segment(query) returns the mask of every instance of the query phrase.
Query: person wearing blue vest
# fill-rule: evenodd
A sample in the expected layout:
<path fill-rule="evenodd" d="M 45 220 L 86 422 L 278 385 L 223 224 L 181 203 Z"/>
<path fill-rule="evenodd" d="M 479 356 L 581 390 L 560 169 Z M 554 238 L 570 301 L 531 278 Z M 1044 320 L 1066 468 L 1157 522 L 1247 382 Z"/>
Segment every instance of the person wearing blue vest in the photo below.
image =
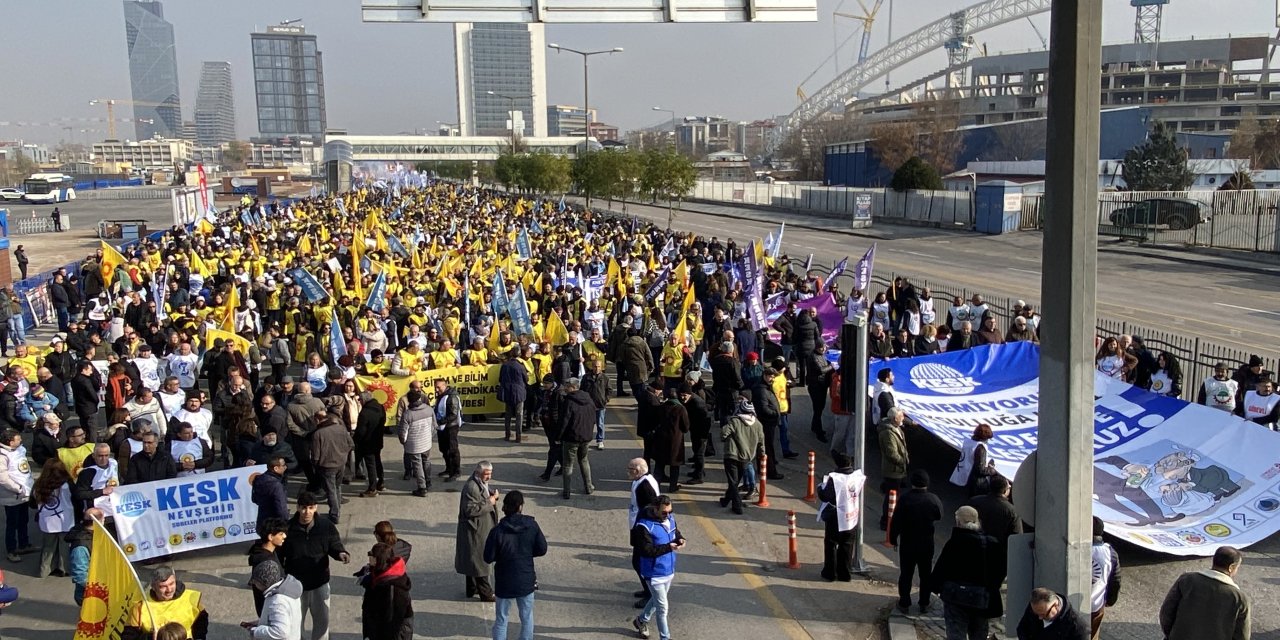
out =
<path fill-rule="evenodd" d="M 650 638 L 648 622 L 655 617 L 660 640 L 671 639 L 667 622 L 668 610 L 668 592 L 674 578 L 676 559 L 674 554 L 685 546 L 685 539 L 677 527 L 672 511 L 671 498 L 666 495 L 659 495 L 641 514 L 631 532 L 631 543 L 640 557 L 639 564 L 640 575 L 649 585 L 650 598 L 639 616 L 632 620 L 640 638 Z"/>

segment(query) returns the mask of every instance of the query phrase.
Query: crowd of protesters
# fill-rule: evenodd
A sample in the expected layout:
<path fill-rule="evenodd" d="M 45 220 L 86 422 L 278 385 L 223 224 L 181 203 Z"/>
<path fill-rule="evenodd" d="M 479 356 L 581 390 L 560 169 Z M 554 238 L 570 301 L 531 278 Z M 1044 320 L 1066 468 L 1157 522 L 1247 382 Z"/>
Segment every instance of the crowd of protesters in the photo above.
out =
<path fill-rule="evenodd" d="M 1038 342 L 1041 317 L 1019 300 L 1006 327 L 980 295 L 952 301 L 944 319 L 936 313 L 931 292 L 899 277 L 885 292 L 841 291 L 837 281 L 756 245 L 665 230 L 637 219 L 602 217 L 564 204 L 415 178 L 418 186 L 372 184 L 348 193 L 271 205 L 249 204 L 145 240 L 124 255 L 105 247 L 72 272 L 58 271 L 48 284 L 59 333 L 41 349 L 21 338 L 6 366 L 0 401 L 0 472 L 9 562 L 36 551 L 27 528 L 33 509 L 41 535 L 39 576 L 70 576 L 81 600 L 94 523 L 109 519 L 98 508 L 117 487 L 248 465 L 266 465 L 252 486 L 260 540 L 249 553 L 251 591 L 259 618 L 241 624 L 254 638 L 328 638 L 330 561 L 352 561 L 337 531 L 349 483 L 364 500 L 394 491 L 397 466 L 411 496 L 426 497 L 436 482 L 461 483 L 455 564 L 468 596 L 497 606 L 494 638 L 505 637 L 510 605 L 516 604 L 523 639 L 533 637 L 534 558 L 547 553 L 547 542 L 518 492 L 490 488 L 494 465 L 481 461 L 465 476 L 459 429 L 487 419 L 468 410 L 444 373 L 459 365 L 497 365 L 501 421 L 509 446 L 530 446 L 539 431 L 547 447 L 544 483 L 559 475 L 562 499 L 596 491 L 589 452 L 606 448 L 605 414 L 612 398 L 633 396 L 642 452 L 627 468 L 633 482 L 629 539 L 638 578 L 636 633 L 669 638 L 669 591 L 684 538 L 675 524 L 670 495 L 705 481 L 719 447 L 727 484 L 719 505 L 741 515 L 761 476 L 780 481 L 786 461 L 799 455 L 792 443 L 793 388 L 802 388 L 810 401 L 810 433 L 830 445 L 834 469 L 822 482 L 826 580 L 851 580 L 852 523 L 837 510 L 837 498 L 853 481 L 848 402 L 840 396 L 840 377 L 818 312 L 797 305 L 829 292 L 844 318 L 865 313 L 872 322 L 868 349 L 872 358 L 911 357 L 1005 342 Z M 912 424 L 892 399 L 892 378 L 878 380 L 871 406 L 882 462 L 881 489 L 905 490 L 898 517 L 880 522 L 901 545 L 905 610 L 917 566 L 926 609 L 932 592 L 949 601 L 947 581 L 962 583 L 974 562 L 969 535 L 1008 536 L 1013 526 L 987 521 L 993 505 L 956 512 L 957 531 L 934 566 L 933 523 L 943 517 L 922 471 L 913 471 L 902 430 Z M 365 638 L 408 638 L 415 629 L 408 544 L 382 521 L 359 583 L 366 589 L 362 615 Z M 148 576 L 148 602 L 164 615 L 133 619 L 130 632 L 142 637 L 178 624 L 175 637 L 205 638 L 209 621 L 199 595 L 162 564 Z M 1152 356 L 1135 337 L 1101 342 L 1097 369 L 1155 391 L 1177 396 L 1183 385 L 1177 359 L 1166 351 Z M 1272 426 L 1279 409 L 1259 362 L 1229 377 L 1206 379 L 1200 393 L 1203 404 L 1226 404 L 1217 382 L 1231 381 L 1229 409 Z M 763 270 L 761 298 L 786 307 L 766 328 L 753 316 L 738 262 L 754 250 Z M 1008 484 L 973 449 L 962 483 L 1007 500 Z M 956 628 L 974 634 L 999 605 L 998 582 L 993 603 L 954 611 Z M 408 391 L 389 404 L 361 383 L 366 379 L 410 376 Z M 383 460 L 384 436 L 389 430 L 403 447 L 402 460 Z M 1059 604 L 1037 613 L 1048 629 Z M 432 449 L 440 451 L 440 472 L 432 476 Z"/>

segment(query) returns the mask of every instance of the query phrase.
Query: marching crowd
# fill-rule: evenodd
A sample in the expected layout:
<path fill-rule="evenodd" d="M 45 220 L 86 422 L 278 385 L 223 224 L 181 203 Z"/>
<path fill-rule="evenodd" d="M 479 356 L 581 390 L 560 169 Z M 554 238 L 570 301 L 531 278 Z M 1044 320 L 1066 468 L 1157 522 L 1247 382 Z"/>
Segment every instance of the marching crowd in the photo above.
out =
<path fill-rule="evenodd" d="M 671 494 L 705 481 L 719 447 L 727 482 L 719 505 L 741 515 L 760 478 L 782 479 L 782 462 L 799 456 L 791 444 L 792 389 L 802 388 L 811 402 L 810 432 L 831 447 L 832 470 L 821 482 L 825 580 L 851 580 L 854 528 L 849 499 L 863 480 L 852 461 L 852 414 L 827 351 L 840 345 L 807 300 L 830 291 L 844 315 L 869 314 L 871 357 L 908 357 L 1009 341 L 1037 341 L 1040 316 L 1020 302 L 1003 331 L 982 296 L 955 300 L 940 323 L 929 291 L 900 278 L 872 300 L 855 287 L 846 299 L 836 280 L 757 245 L 668 231 L 635 219 L 607 218 L 560 203 L 428 181 L 416 187 L 373 187 L 281 205 L 252 203 L 142 241 L 123 254 L 107 245 L 73 272 L 57 272 L 48 284 L 59 332 L 43 349 L 19 338 L 0 389 L 0 501 L 5 507 L 6 554 L 11 563 L 36 550 L 27 531 L 33 513 L 41 535 L 39 576 L 72 576 L 76 602 L 82 602 L 95 522 L 110 522 L 110 495 L 124 485 L 201 474 L 213 469 L 265 464 L 252 489 L 259 540 L 248 553 L 257 619 L 241 624 L 253 638 L 300 638 L 307 617 L 312 640 L 328 638 L 330 561 L 352 561 L 337 531 L 348 484 L 365 500 L 389 491 L 382 444 L 388 432 L 402 444 L 401 474 L 420 498 L 438 483 L 461 483 L 455 562 L 467 595 L 497 606 L 493 638 L 505 638 L 510 605 L 516 604 L 522 638 L 533 638 L 534 558 L 547 554 L 547 542 L 533 517 L 523 514 L 523 494 L 492 489 L 493 464 L 479 461 L 465 477 L 458 432 L 466 425 L 498 420 L 513 446 L 539 434 L 548 446 L 542 482 L 559 475 L 562 499 L 595 491 L 589 452 L 606 447 L 605 411 L 613 397 L 634 396 L 643 454 L 631 461 L 630 541 L 639 585 L 633 626 L 640 637 L 669 638 L 669 591 L 684 540 L 672 511 Z M 877 381 L 871 406 L 882 462 L 883 528 L 898 543 L 903 575 L 899 607 L 908 608 L 913 575 L 919 568 L 922 608 L 938 592 L 946 605 L 948 637 L 986 638 L 986 620 L 999 614 L 1003 540 L 1020 525 L 1008 501 L 1008 481 L 992 471 L 982 446 L 967 447 L 953 481 L 982 495 L 956 513 L 956 531 L 934 563 L 933 524 L 943 516 L 926 474 L 912 464 L 903 431 L 912 422 L 893 402 L 891 374 Z M 361 575 L 364 638 L 411 638 L 414 624 L 409 544 L 381 521 Z M 162 563 L 147 577 L 149 614 L 139 608 L 126 636 L 203 639 L 209 624 L 199 594 Z M 1164 353 L 1148 361 L 1108 338 L 1099 348 L 1098 367 L 1162 392 L 1181 392 L 1176 359 Z M 1076 623 L 1075 614 L 1060 594 L 1036 591 L 1019 637 L 1037 638 Z M 458 366 L 493 366 L 500 412 L 453 384 Z M 753 295 L 787 306 L 766 328 L 751 309 Z M 1165 631 L 1169 638 L 1233 636 L 1185 635 L 1175 610 Z M 1218 402 L 1218 389 L 1206 379 L 1202 402 Z M 763 271 L 757 285 L 745 280 L 747 261 Z M 888 491 L 904 493 L 890 521 Z M 1237 404 L 1250 412 L 1259 398 L 1242 393 Z M 1222 559 L 1226 582 L 1241 558 Z M 439 449 L 442 469 L 432 476 L 431 449 Z"/>

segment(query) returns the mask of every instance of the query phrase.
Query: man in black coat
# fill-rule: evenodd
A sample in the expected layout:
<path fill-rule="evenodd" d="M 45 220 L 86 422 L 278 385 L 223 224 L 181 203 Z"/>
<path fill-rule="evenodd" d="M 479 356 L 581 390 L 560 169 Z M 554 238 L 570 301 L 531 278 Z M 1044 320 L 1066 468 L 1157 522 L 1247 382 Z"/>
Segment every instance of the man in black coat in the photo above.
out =
<path fill-rule="evenodd" d="M 781 458 L 775 455 L 774 444 L 781 416 L 780 408 L 775 394 L 772 389 L 772 381 L 779 373 L 770 366 L 763 369 L 763 383 L 752 389 L 752 402 L 756 411 L 756 417 L 761 423 L 765 438 L 765 452 L 767 456 L 768 473 L 766 477 L 770 480 L 782 480 L 785 476 L 780 472 L 779 463 Z"/>
<path fill-rule="evenodd" d="M 687 381 L 681 383 L 678 391 L 680 399 L 684 406 L 689 419 L 689 431 L 692 442 L 692 469 L 687 484 L 694 485 L 703 483 L 705 475 L 704 466 L 707 446 L 710 441 L 712 418 L 706 402 L 702 397 L 695 393 L 691 384 Z"/>
<path fill-rule="evenodd" d="M 148 431 L 141 434 L 142 446 L 142 451 L 130 457 L 122 484 L 127 485 L 175 478 L 177 474 L 177 469 L 172 456 L 167 452 L 159 451 L 158 435 Z"/>
<path fill-rule="evenodd" d="M 521 622 L 521 634 L 530 638 L 533 633 L 533 594 L 538 585 L 535 568 L 534 558 L 545 556 L 548 550 L 548 543 L 535 519 L 522 513 L 524 502 L 523 494 L 518 490 L 513 490 L 504 496 L 502 509 L 504 517 L 489 533 L 484 546 L 483 557 L 485 562 L 494 564 L 494 594 L 497 599 L 494 629 L 495 636 L 500 630 L 505 633 L 511 601 L 517 601 Z"/>
<path fill-rule="evenodd" d="M 527 397 L 527 386 L 528 372 L 522 364 L 510 353 L 501 366 L 499 372 L 498 399 L 505 404 L 504 417 L 504 440 L 512 441 L 513 427 L 514 422 L 514 438 L 517 443 L 522 442 L 522 427 L 524 423 L 524 410 Z"/>
<path fill-rule="evenodd" d="M 776 330 L 781 334 L 779 342 L 785 358 L 790 359 L 795 343 L 795 332 L 798 315 L 796 309 L 796 304 L 793 302 L 789 302 L 786 309 L 773 323 L 772 328 Z"/>
<path fill-rule="evenodd" d="M 719 350 L 709 359 L 712 377 L 712 389 L 715 401 L 715 415 L 722 427 L 733 414 L 735 405 L 739 392 L 745 388 L 741 373 L 741 364 L 733 351 L 733 342 L 724 342 L 719 345 Z"/>
<path fill-rule="evenodd" d="M 350 562 L 350 557 L 343 544 L 335 524 L 328 519 L 317 517 L 317 500 L 312 493 L 304 491 L 297 498 L 297 513 L 290 519 L 286 539 L 281 551 L 285 571 L 301 582 L 303 590 L 302 599 L 304 610 L 303 616 L 311 618 L 312 630 L 311 637 L 318 638 L 328 637 L 330 598 L 330 558 L 346 564 Z"/>
<path fill-rule="evenodd" d="M 387 419 L 385 407 L 373 398 L 373 394 L 367 391 L 360 394 L 362 406 L 358 415 L 353 435 L 354 447 L 354 454 L 357 460 L 363 460 L 368 480 L 367 490 L 359 495 L 363 497 L 376 497 L 379 491 L 384 490 L 384 469 L 381 454 L 383 447 L 383 434 Z"/>
<path fill-rule="evenodd" d="M 287 462 L 282 456 L 272 456 L 268 459 L 261 461 L 267 464 L 267 471 L 254 479 L 251 491 L 251 500 L 258 507 L 257 530 L 260 538 L 264 538 L 267 532 L 264 525 L 269 519 L 286 520 L 288 515 L 287 492 L 284 476 L 287 469 Z"/>
<path fill-rule="evenodd" d="M 930 601 L 931 574 L 934 556 L 934 523 L 942 519 L 942 506 L 938 497 L 928 491 L 929 474 L 921 468 L 911 472 L 910 481 L 911 489 L 902 496 L 889 523 L 889 538 L 900 557 L 899 596 L 898 609 L 904 613 L 910 608 L 912 581 L 918 569 L 920 580 L 919 604 L 921 611 L 927 611 Z"/>
<path fill-rule="evenodd" d="M 1064 596 L 1046 588 L 1040 587 L 1032 590 L 1029 604 L 1017 626 L 1017 636 L 1019 640 L 1087 640 L 1090 636 L 1090 624 L 1083 614 L 1079 613 Z"/>
<path fill-rule="evenodd" d="M 594 403 L 589 394 L 581 390 L 579 378 L 571 378 L 563 384 L 565 392 L 562 404 L 560 441 L 562 442 L 563 498 L 567 499 L 571 497 L 570 486 L 576 460 L 581 472 L 584 492 L 589 495 L 594 491 L 588 454 L 590 442 L 594 434 L 596 412 Z"/>
<path fill-rule="evenodd" d="M 272 394 L 265 394 L 258 400 L 258 406 L 260 411 L 259 418 L 262 433 L 273 432 L 283 438 L 289 434 L 288 427 L 289 418 L 286 410 L 278 404 L 277 400 Z"/>
<path fill-rule="evenodd" d="M 808 359 L 800 364 L 807 369 L 806 389 L 811 401 L 811 431 L 819 441 L 825 443 L 827 439 L 822 422 L 822 415 L 826 406 L 830 382 L 835 369 L 833 365 L 827 360 L 825 344 L 820 341 Z"/>
<path fill-rule="evenodd" d="M 817 312 L 815 308 L 808 308 L 799 314 L 796 319 L 793 337 L 797 363 L 806 364 L 815 352 L 818 344 L 823 343 L 821 322 L 817 317 Z M 798 366 L 796 386 L 806 386 L 808 378 L 808 366 Z"/>
<path fill-rule="evenodd" d="M 98 441 L 100 434 L 97 428 L 97 421 L 99 394 L 101 386 L 95 375 L 94 365 L 88 360 L 82 360 L 78 366 L 78 371 L 71 383 L 75 411 L 88 437 Z"/>

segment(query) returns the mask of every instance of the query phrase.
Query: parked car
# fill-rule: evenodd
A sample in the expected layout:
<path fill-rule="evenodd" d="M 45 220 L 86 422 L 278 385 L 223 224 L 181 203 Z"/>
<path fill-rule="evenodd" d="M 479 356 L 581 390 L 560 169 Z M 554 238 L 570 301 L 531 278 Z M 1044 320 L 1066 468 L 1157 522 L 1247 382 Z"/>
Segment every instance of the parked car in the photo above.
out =
<path fill-rule="evenodd" d="M 1182 230 L 1189 229 L 1198 224 L 1209 220 L 1208 209 L 1204 204 L 1193 200 L 1166 198 L 1151 198 L 1114 210 L 1110 216 L 1111 224 L 1117 226 L 1155 226 L 1164 225 L 1173 230 Z"/>
<path fill-rule="evenodd" d="M 9 187 L 11 188 L 0 188 L 0 199 L 7 200 L 22 200 L 26 194 L 21 189 Z"/>

